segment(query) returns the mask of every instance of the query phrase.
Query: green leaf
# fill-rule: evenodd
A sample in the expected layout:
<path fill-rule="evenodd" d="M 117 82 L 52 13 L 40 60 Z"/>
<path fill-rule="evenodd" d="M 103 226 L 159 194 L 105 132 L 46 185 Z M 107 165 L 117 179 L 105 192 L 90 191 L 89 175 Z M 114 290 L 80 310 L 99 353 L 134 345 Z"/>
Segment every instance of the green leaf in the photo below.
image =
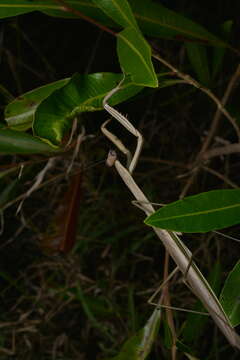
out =
<path fill-rule="evenodd" d="M 27 133 L 23 133 L 15 130 L 9 129 L 0 129 L 0 153 L 5 154 L 29 154 L 48 153 L 55 152 L 56 149 L 44 142 L 42 140 Z"/>
<path fill-rule="evenodd" d="M 131 9 L 129 5 L 128 1 L 124 0 L 93 0 L 94 3 L 100 8 L 111 18 L 118 24 L 122 26 L 123 28 L 128 27 L 133 27 L 137 29 L 135 30 L 138 30 L 138 26 L 135 19 Z"/>
<path fill-rule="evenodd" d="M 240 268 L 240 261 L 238 261 L 238 262 L 234 267 L 232 271 L 229 274 L 226 280 L 221 293 L 220 297 L 220 301 L 222 306 L 230 321 L 232 326 L 234 327 L 240 324 Z"/>
<path fill-rule="evenodd" d="M 135 28 L 127 28 L 118 34 L 118 38 L 117 49 L 121 67 L 125 74 L 131 74 L 132 79 L 136 84 L 144 86 L 157 87 L 158 85 L 158 81 L 151 60 L 151 50 L 148 44 Z"/>
<path fill-rule="evenodd" d="M 39 87 L 20 96 L 6 106 L 5 111 L 5 119 L 9 127 L 18 130 L 24 131 L 32 126 L 34 116 L 37 106 L 55 90 L 60 88 L 66 84 L 70 80 L 67 78 Z"/>
<path fill-rule="evenodd" d="M 197 39 L 205 43 L 220 46 L 227 46 L 226 43 L 208 31 L 202 26 L 197 23 L 174 11 L 169 9 L 162 5 L 150 0 L 128 0 L 133 10 L 134 15 L 143 33 L 152 36 L 170 39 L 184 40 L 189 39 Z"/>
<path fill-rule="evenodd" d="M 149 319 L 144 327 L 135 335 L 126 341 L 121 350 L 119 354 L 111 360 L 145 360 L 150 353 L 158 332 L 160 321 L 160 317 L 161 313 L 159 309 L 155 309 L 153 313 Z"/>
<path fill-rule="evenodd" d="M 187 39 L 197 39 L 204 43 L 219 46 L 229 46 L 225 42 L 209 32 L 202 26 L 178 13 L 171 10 L 158 3 L 148 0 L 128 0 L 131 6 L 136 19 L 142 32 L 150 36 L 172 39 L 181 40 L 185 41 Z"/>
<path fill-rule="evenodd" d="M 64 10 L 62 5 L 55 2 L 51 0 L 0 0 L 0 19 L 19 15 L 29 13 L 35 11 L 40 11 L 48 15 L 56 17 L 71 18 L 80 18 L 77 15 L 70 12 Z M 93 4 L 91 0 L 81 0 L 81 2 L 78 0 L 66 0 L 66 2 L 69 6 L 81 11 L 88 16 L 92 17 L 98 20 L 101 20 L 108 25 L 112 25 L 114 24 L 108 17 L 104 15 L 102 11 L 98 9 L 96 5 Z"/>
<path fill-rule="evenodd" d="M 29 0 L 1 0 L 0 5 L 0 18 L 4 18 L 18 15 L 23 14 L 37 10 L 52 9 L 58 8 L 61 6 L 56 4 L 55 4 L 51 1 L 44 0 L 40 1 L 36 0 L 33 1 Z"/>
<path fill-rule="evenodd" d="M 139 85 L 153 87 L 158 87 L 158 82 L 157 77 L 154 70 L 151 59 L 151 48 L 145 40 L 141 33 L 135 20 L 134 16 L 128 3 L 126 0 L 93 0 L 104 12 L 125 29 L 118 34 L 117 48 L 120 65 L 125 74 L 130 74 L 134 82 Z"/>
<path fill-rule="evenodd" d="M 174 11 L 170 10 L 159 3 L 155 3 L 150 0 L 129 0 L 131 8 L 140 28 L 143 33 L 150 36 L 171 39 L 183 40 L 190 39 L 196 39 L 210 45 L 228 47 L 229 45 L 225 42 L 209 32 L 204 27 Z M 0 5 L 0 18 L 14 16 L 34 11 L 41 11 L 48 15 L 53 16 L 69 18 L 78 18 L 78 16 L 70 12 L 63 11 L 61 5 L 49 0 L 1 0 Z M 109 17 L 90 0 L 66 0 L 67 4 L 71 7 L 96 20 L 107 26 L 115 27 L 116 26 Z"/>
<path fill-rule="evenodd" d="M 13 16 L 15 16 L 33 11 L 35 6 L 28 1 L 24 1 L 18 0 L 20 1 L 15 0 L 13 4 L 13 0 L 4 0 L 6 1 L 1 1 L 0 6 L 0 18 L 5 18 Z"/>
<path fill-rule="evenodd" d="M 51 0 L 1 0 L 0 5 L 0 18 L 4 18 L 24 14 L 35 11 L 40 11 L 50 16 L 66 18 L 79 18 L 79 16 L 71 12 L 63 10 L 63 6 L 60 4 L 58 4 Z M 104 24 L 108 26 L 114 26 L 114 22 L 107 16 L 90 0 L 81 0 L 81 2 L 78 0 L 66 0 L 66 2 L 69 6 L 98 21 L 100 21 Z"/>
<path fill-rule="evenodd" d="M 104 73 L 95 73 L 97 74 L 83 75 L 75 74 L 67 84 L 60 89 L 56 90 L 46 99 L 39 105 L 35 114 L 35 119 L 33 124 L 33 128 L 36 135 L 47 140 L 56 145 L 59 145 L 64 135 L 70 128 L 72 123 L 72 119 L 82 112 L 97 111 L 103 109 L 102 101 L 109 91 L 114 88 L 118 84 L 122 77 L 122 74 Z M 134 85 L 129 79 L 126 79 L 120 91 L 112 96 L 108 103 L 112 106 L 130 98 L 142 90 L 142 87 Z"/>
<path fill-rule="evenodd" d="M 190 62 L 201 84 L 202 84 L 209 87 L 210 83 L 210 76 L 206 46 L 200 44 L 188 42 L 186 42 L 185 45 Z"/>
<path fill-rule="evenodd" d="M 220 229 L 240 223 L 240 189 L 234 190 L 215 190 L 184 198 L 183 200 L 179 200 L 163 207 L 145 219 L 145 223 L 148 225 L 160 228 L 183 232 L 207 232 L 213 230 Z"/>

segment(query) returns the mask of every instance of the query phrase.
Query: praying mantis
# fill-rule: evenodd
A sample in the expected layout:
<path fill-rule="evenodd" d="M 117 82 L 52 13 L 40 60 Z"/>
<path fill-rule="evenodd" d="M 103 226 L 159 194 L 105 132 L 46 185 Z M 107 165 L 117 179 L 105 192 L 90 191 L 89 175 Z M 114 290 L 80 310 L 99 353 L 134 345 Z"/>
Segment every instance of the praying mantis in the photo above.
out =
<path fill-rule="evenodd" d="M 240 349 L 240 337 L 235 331 L 211 287 L 195 263 L 191 252 L 179 237 L 177 233 L 153 227 L 154 231 L 165 247 L 167 251 L 175 262 L 178 270 L 182 272 L 186 284 L 191 290 L 201 301 L 216 324 L 228 340 L 232 346 Z M 127 162 L 125 167 L 118 159 L 115 150 L 110 150 L 108 157 L 106 162 L 108 166 L 114 166 L 125 184 L 135 198 L 138 205 L 145 213 L 148 216 L 155 211 L 151 203 L 139 187 L 133 178 L 132 174 L 137 164 L 143 145 L 143 138 L 141 134 L 131 123 L 126 117 L 108 104 L 108 100 L 120 89 L 124 81 L 125 77 L 123 77 L 122 81 L 106 95 L 103 101 L 103 108 L 128 131 L 137 138 L 137 144 L 135 152 L 133 156 L 120 139 L 106 128 L 111 119 L 104 122 L 101 127 L 103 134 L 127 157 Z"/>

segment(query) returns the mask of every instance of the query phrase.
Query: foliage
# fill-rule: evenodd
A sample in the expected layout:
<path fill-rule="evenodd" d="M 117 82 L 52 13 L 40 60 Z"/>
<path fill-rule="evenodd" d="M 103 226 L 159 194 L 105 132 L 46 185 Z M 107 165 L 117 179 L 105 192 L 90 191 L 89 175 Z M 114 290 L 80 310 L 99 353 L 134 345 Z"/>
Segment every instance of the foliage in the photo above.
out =
<path fill-rule="evenodd" d="M 231 226 L 239 223 L 239 215 L 240 217 L 239 206 L 240 192 L 237 188 L 236 190 L 215 190 L 182 199 L 163 207 L 148 217 L 145 221 L 146 224 L 160 228 L 183 232 L 207 232 L 211 230 L 216 230 Z"/>
<path fill-rule="evenodd" d="M 0 195 L 2 227 L 8 224 L 8 208 L 22 201 L 16 210 L 22 214 L 22 224 L 12 237 L 16 238 L 26 226 L 38 237 L 41 250 L 52 259 L 50 268 L 40 262 L 38 280 L 37 265 L 33 265 L 35 274 L 31 275 L 31 265 L 18 285 L 14 276 L 4 269 L 0 273 L 4 283 L 1 297 L 6 298 L 10 289 L 25 309 L 34 304 L 34 309 L 23 315 L 13 324 L 29 331 L 31 341 L 23 340 L 33 348 L 40 346 L 32 335 L 40 329 L 44 345 L 45 327 L 55 312 L 59 314 L 62 303 L 72 305 L 70 313 L 75 316 L 75 309 L 82 308 L 83 314 L 79 315 L 85 326 L 81 338 L 94 338 L 96 350 L 89 356 L 115 360 L 155 358 L 179 357 L 213 359 L 213 355 L 205 353 L 211 344 L 204 338 L 204 347 L 199 346 L 207 323 L 201 314 L 184 317 L 172 311 L 169 293 L 174 285 L 180 293 L 173 299 L 179 301 L 181 307 L 192 302 L 174 281 L 168 279 L 168 261 L 165 257 L 163 278 L 151 263 L 158 263 L 158 245 L 146 226 L 140 225 L 139 214 L 129 207 L 129 198 L 115 186 L 119 181 L 103 171 L 91 170 L 89 177 L 85 173 L 86 161 L 102 161 L 104 144 L 102 139 L 94 140 L 99 127 L 98 118 L 94 118 L 94 113 L 104 111 L 106 96 L 122 81 L 119 90 L 108 99 L 109 106 L 120 106 L 123 111 L 130 106 L 143 118 L 139 125 L 146 139 L 146 151 L 151 156 L 140 159 L 139 179 L 155 201 L 157 197 L 168 203 L 144 220 L 145 224 L 157 228 L 187 233 L 186 239 L 197 241 L 190 233 L 200 233 L 201 245 L 196 249 L 205 255 L 198 259 L 203 267 L 208 265 L 210 289 L 218 294 L 220 287 L 221 268 L 227 265 L 219 257 L 213 269 L 211 257 L 215 251 L 225 253 L 227 247 L 212 246 L 204 233 L 227 228 L 232 235 L 240 222 L 238 178 L 231 169 L 238 166 L 233 157 L 225 160 L 223 156 L 239 151 L 239 129 L 230 106 L 226 106 L 232 91 L 236 88 L 240 70 L 233 71 L 239 49 L 235 48 L 231 38 L 234 28 L 232 19 L 220 22 L 213 32 L 191 18 L 151 0 L 84 0 L 80 2 L 73 0 L 2 0 L 0 6 L 0 17 L 6 24 L 23 19 L 27 22 L 35 11 L 51 21 L 80 22 L 85 20 L 116 40 L 116 49 L 111 49 L 111 57 L 118 57 L 118 70 L 103 71 L 100 65 L 97 71 L 79 72 L 73 71 L 59 79 L 43 82 L 31 90 L 21 91 L 13 100 L 8 82 L 1 84 L 0 93 L 6 103 L 0 129 L 0 152 L 3 157 L 1 177 L 2 190 Z M 234 327 L 240 324 L 239 299 L 239 259 L 234 251 L 230 257 L 236 264 L 225 280 L 219 299 L 227 320 Z M 138 308 L 137 300 L 138 294 L 153 293 L 159 280 L 166 283 L 157 305 L 166 305 L 166 316 L 161 317 L 159 307 L 155 307 L 150 318 L 145 296 Z M 166 164 L 167 178 L 159 185 L 160 164 L 151 176 L 150 161 L 157 163 L 159 156 L 161 164 Z M 3 354 L 14 355 L 16 350 L 10 349 L 9 332 L 4 330 L 0 345 Z M 59 352 L 59 358 L 72 358 L 79 340 L 74 333 L 73 346 Z M 17 85 L 21 89 L 18 71 L 14 69 L 14 59 L 9 50 L 4 50 Z M 64 331 L 56 337 L 55 347 L 60 349 L 65 340 Z M 179 186 L 174 183 L 175 179 L 182 179 L 182 168 L 186 172 L 189 180 Z M 180 53 L 184 54 L 180 72 L 176 59 Z M 149 99 L 151 104 L 148 115 L 141 116 Z M 184 144 L 181 134 L 183 128 L 188 128 L 187 139 Z M 86 135 L 84 126 L 92 126 L 94 135 Z M 30 204 L 26 216 L 21 208 L 24 201 Z M 77 355 L 84 359 L 90 350 L 82 349 Z M 192 117 L 194 102 L 198 107 L 199 116 Z M 194 195 L 185 197 L 191 185 L 195 186 Z M 218 107 L 212 121 L 209 115 L 217 103 Z M 150 123 L 144 123 L 150 112 L 155 119 Z M 233 99 L 233 107 L 239 117 L 238 103 Z M 127 295 L 116 295 L 121 288 L 126 288 Z M 203 305 L 196 303 L 195 311 L 204 311 Z M 202 145 L 200 139 L 206 128 L 208 132 Z M 103 43 L 101 50 L 104 62 L 107 57 Z M 48 60 L 40 53 L 39 57 L 48 67 Z M 54 258 L 56 251 L 62 253 L 63 259 Z M 223 114 L 225 118 L 221 128 L 218 121 Z M 208 179 L 206 173 L 216 176 L 215 181 Z M 132 266 L 129 256 L 138 258 Z M 79 212 L 82 216 L 78 229 L 77 220 Z M 10 321 L 2 314 L 1 323 Z M 45 211 L 53 214 L 49 225 L 49 217 Z M 144 270 L 137 271 L 139 261 Z M 122 241 L 133 238 L 122 247 Z M 87 209 L 83 215 L 82 201 Z M 49 357 L 42 349 L 43 359 Z M 219 127 L 220 135 L 213 139 Z M 25 349 L 21 357 L 28 358 Z M 232 69 L 224 76 L 225 68 Z M 224 174 L 218 171 L 219 166 L 223 168 Z M 219 354 L 225 354 L 219 345 Z M 173 174 L 171 167 L 179 169 Z M 80 272 L 78 260 L 83 264 Z M 20 38 L 19 23 L 16 27 Z M 56 358 L 53 346 L 52 358 Z M 91 197 L 82 194 L 88 191 Z M 190 92 L 186 85 L 192 85 Z M 56 301 L 56 311 L 52 305 Z M 188 253 L 184 245 L 183 252 Z M 214 162 L 221 155 L 221 160 Z"/>

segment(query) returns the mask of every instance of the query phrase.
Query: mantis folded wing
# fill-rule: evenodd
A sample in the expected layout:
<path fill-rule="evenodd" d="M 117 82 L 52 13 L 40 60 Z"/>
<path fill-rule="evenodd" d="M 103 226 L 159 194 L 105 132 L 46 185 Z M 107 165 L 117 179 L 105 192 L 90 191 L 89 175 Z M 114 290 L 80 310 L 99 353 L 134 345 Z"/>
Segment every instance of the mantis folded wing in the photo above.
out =
<path fill-rule="evenodd" d="M 231 345 L 240 349 L 240 337 L 235 331 L 216 296 L 212 289 L 193 260 L 192 259 L 192 254 L 175 232 L 165 230 L 153 227 L 153 229 L 177 265 L 179 269 L 184 275 L 185 279 L 191 290 L 201 301 L 219 328 L 228 340 Z M 107 103 L 109 98 L 120 89 L 122 81 L 117 87 L 110 91 L 103 101 L 104 108 L 109 113 L 118 121 L 130 132 L 137 137 L 137 146 L 133 158 L 129 151 L 119 139 L 105 127 L 109 123 L 108 119 L 101 127 L 102 131 L 127 157 L 127 165 L 125 168 L 116 157 L 115 153 L 111 151 L 108 161 L 110 166 L 114 164 L 118 173 L 130 191 L 131 191 L 138 203 L 143 204 L 141 207 L 148 216 L 155 211 L 146 196 L 138 186 L 132 177 L 132 173 L 137 163 L 141 150 L 143 142 L 142 134 L 132 125 L 128 119 Z"/>

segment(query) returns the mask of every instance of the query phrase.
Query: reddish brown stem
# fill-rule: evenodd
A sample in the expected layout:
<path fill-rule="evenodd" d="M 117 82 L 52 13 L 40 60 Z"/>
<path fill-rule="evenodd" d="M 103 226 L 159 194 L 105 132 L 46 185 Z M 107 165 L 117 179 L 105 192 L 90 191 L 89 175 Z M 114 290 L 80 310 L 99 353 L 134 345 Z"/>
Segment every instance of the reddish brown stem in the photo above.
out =
<path fill-rule="evenodd" d="M 92 18 L 84 14 L 80 11 L 71 7 L 63 0 L 53 0 L 57 3 L 62 6 L 61 9 L 63 11 L 69 12 L 90 23 L 96 26 L 102 30 L 114 36 L 118 35 L 113 31 L 107 27 L 96 21 Z"/>

